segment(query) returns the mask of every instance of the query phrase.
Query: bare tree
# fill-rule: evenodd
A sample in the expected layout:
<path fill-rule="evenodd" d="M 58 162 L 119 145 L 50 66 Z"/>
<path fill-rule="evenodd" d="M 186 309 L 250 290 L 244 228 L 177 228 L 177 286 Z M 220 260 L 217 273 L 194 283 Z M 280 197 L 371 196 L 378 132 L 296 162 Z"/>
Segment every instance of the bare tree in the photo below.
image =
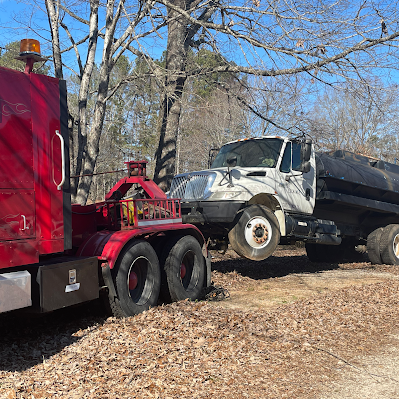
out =
<path fill-rule="evenodd" d="M 392 140 L 395 135 L 398 116 L 397 98 L 398 94 L 395 87 L 384 86 L 380 82 L 374 81 L 366 85 L 350 83 L 338 90 L 329 89 L 321 96 L 316 99 L 314 106 L 309 113 L 309 134 L 313 137 L 320 148 L 330 150 L 345 149 L 351 151 L 384 158 L 392 158 L 394 151 L 394 144 L 396 140 Z"/>
<path fill-rule="evenodd" d="M 177 172 L 181 172 L 204 169 L 208 167 L 208 158 L 209 150 L 213 148 L 219 148 L 225 143 L 243 136 L 249 129 L 245 125 L 247 121 L 247 113 L 235 96 L 230 96 L 225 90 L 217 89 L 212 91 L 210 95 L 205 98 L 201 98 L 195 103 L 190 103 L 184 97 L 183 105 L 184 111 L 180 122 L 179 131 L 179 142 L 177 146 L 178 156 L 176 163 Z"/>
<path fill-rule="evenodd" d="M 398 33 L 398 2 L 362 0 L 351 2 L 340 0 L 334 2 L 310 0 L 264 2 L 260 0 L 173 0 L 109 0 L 104 3 L 94 0 L 73 2 L 69 0 L 45 0 L 50 30 L 42 33 L 52 41 L 56 75 L 62 77 L 67 68 L 78 76 L 80 84 L 78 117 L 75 122 L 78 127 L 78 146 L 75 175 L 92 175 L 96 164 L 107 101 L 123 83 L 139 78 L 133 73 L 110 88 L 109 76 L 119 56 L 128 53 L 148 63 L 147 73 L 157 80 L 163 93 L 159 118 L 159 142 L 156 158 L 155 178 L 166 190 L 175 170 L 176 149 L 184 88 L 189 77 L 210 76 L 215 73 L 252 75 L 265 78 L 265 86 L 273 87 L 271 80 L 298 75 L 311 86 L 342 84 L 346 80 L 369 82 L 369 75 L 377 68 L 392 68 L 396 66 Z M 286 117 L 281 124 L 275 123 L 273 114 L 240 95 L 240 91 L 225 87 L 242 105 L 270 124 L 294 133 L 301 133 L 300 125 Z M 188 49 L 195 51 L 205 47 L 222 56 L 219 65 L 199 66 L 187 64 Z M 93 177 L 85 176 L 76 181 L 76 200 L 82 204 L 86 201 Z M 94 65 L 101 58 L 97 86 L 91 93 L 90 82 Z M 95 96 L 94 114 L 88 114 L 87 101 L 90 95 Z M 165 66 L 154 61 L 166 49 Z M 75 53 L 76 67 L 71 64 L 70 53 Z M 37 1 L 37 8 L 43 4 Z"/>
<path fill-rule="evenodd" d="M 99 146 L 105 115 L 107 102 L 122 82 L 117 83 L 115 87 L 109 87 L 110 75 L 116 63 L 123 53 L 130 49 L 135 55 L 142 56 L 141 52 L 130 46 L 139 37 L 147 36 L 149 32 L 142 34 L 136 33 L 137 26 L 141 23 L 148 23 L 148 16 L 155 3 L 154 1 L 138 2 L 127 9 L 125 0 L 117 2 L 110 0 L 103 4 L 96 0 L 91 0 L 87 3 L 70 3 L 50 0 L 46 0 L 46 7 L 48 15 L 53 46 L 53 58 L 57 75 L 62 78 L 62 69 L 59 63 L 63 55 L 72 49 L 75 53 L 78 69 L 76 73 L 80 83 L 78 107 L 78 115 L 75 122 L 78 127 L 78 147 L 75 174 L 83 177 L 74 180 L 75 184 L 76 196 L 75 200 L 79 203 L 84 204 L 88 196 L 99 151 Z M 101 62 L 96 79 L 97 83 L 95 90 L 95 103 L 93 115 L 88 115 L 89 109 L 87 105 L 91 89 L 90 84 L 100 45 L 102 45 L 102 51 Z M 65 22 L 67 16 L 75 27 L 78 22 L 85 30 L 86 34 L 78 40 L 73 37 L 73 32 Z M 62 48 L 58 36 L 61 27 L 70 40 L 70 45 Z M 83 57 L 79 46 L 84 43 L 86 52 L 85 57 Z M 101 15 L 104 19 L 103 26 L 99 25 Z M 87 18 L 83 17 L 87 13 L 85 9 L 86 4 L 89 9 Z M 150 27 L 149 31 L 157 30 Z"/>
<path fill-rule="evenodd" d="M 159 2 L 168 7 L 169 14 L 180 21 L 180 38 L 185 26 L 187 38 L 193 26 L 197 34 L 195 43 L 209 47 L 223 55 L 226 61 L 217 66 L 186 69 L 178 67 L 173 70 L 167 65 L 168 73 L 174 73 L 174 79 L 181 82 L 179 89 L 168 95 L 175 101 L 174 107 L 181 98 L 181 92 L 187 76 L 207 75 L 217 72 L 250 74 L 271 79 L 302 74 L 312 85 L 332 85 L 348 80 L 359 81 L 367 84 L 365 78 L 374 68 L 394 67 L 397 50 L 398 26 L 397 3 L 377 3 L 369 1 L 350 2 L 338 1 L 334 3 L 321 1 L 301 1 L 297 2 L 277 1 L 265 3 L 257 0 L 239 2 L 235 1 L 223 1 L 173 2 L 165 0 Z M 178 123 L 167 124 L 169 116 L 162 122 L 164 126 L 169 126 L 166 137 L 161 134 L 157 157 L 156 180 L 168 186 L 173 174 L 176 154 L 176 140 L 179 129 Z M 286 131 L 301 134 L 305 132 L 294 122 L 292 117 L 297 112 L 285 113 L 285 123 L 280 125 L 275 122 L 269 112 L 259 111 L 237 94 L 237 98 L 246 107 L 268 124 Z M 177 53 L 181 43 L 175 40 L 168 45 L 168 52 Z M 180 67 L 185 62 L 180 59 Z M 169 30 L 174 25 L 169 24 Z"/>
<path fill-rule="evenodd" d="M 160 187 L 166 191 L 170 186 L 175 170 L 176 147 L 181 111 L 181 101 L 185 83 L 187 79 L 188 75 L 186 71 L 188 51 L 194 44 L 194 37 L 198 32 L 201 27 L 201 23 L 207 22 L 216 10 L 217 1 L 203 2 L 200 0 L 175 0 L 172 4 L 168 2 L 163 3 L 167 6 L 168 24 L 168 36 L 166 54 L 166 66 L 165 87 L 159 115 L 159 132 L 160 136 L 158 148 L 155 155 L 156 160 L 154 180 Z M 193 12 L 199 13 L 198 17 L 191 20 L 185 16 Z"/>

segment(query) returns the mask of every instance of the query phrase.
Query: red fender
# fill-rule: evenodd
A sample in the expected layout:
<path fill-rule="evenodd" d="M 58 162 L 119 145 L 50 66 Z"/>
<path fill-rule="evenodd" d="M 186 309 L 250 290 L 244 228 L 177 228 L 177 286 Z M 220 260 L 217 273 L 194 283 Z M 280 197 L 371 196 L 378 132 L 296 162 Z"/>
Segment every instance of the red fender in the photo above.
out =
<path fill-rule="evenodd" d="M 143 238 L 163 232 L 167 233 L 167 232 L 175 230 L 189 230 L 200 242 L 202 246 L 206 242 L 202 234 L 198 228 L 189 224 L 175 223 L 177 224 L 171 224 L 155 226 L 141 227 L 136 229 L 115 231 L 104 230 L 96 233 L 90 237 L 82 244 L 77 253 L 78 256 L 97 256 L 99 260 L 108 262 L 109 268 L 112 269 L 116 262 L 120 253 L 126 244 L 135 237 L 139 238 Z"/>

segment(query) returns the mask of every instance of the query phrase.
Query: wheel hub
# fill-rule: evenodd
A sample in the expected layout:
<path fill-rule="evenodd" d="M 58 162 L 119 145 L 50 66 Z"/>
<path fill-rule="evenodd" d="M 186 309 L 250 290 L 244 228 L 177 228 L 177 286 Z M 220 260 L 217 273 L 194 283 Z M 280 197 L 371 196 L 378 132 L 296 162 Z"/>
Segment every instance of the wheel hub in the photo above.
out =
<path fill-rule="evenodd" d="M 258 223 L 253 227 L 252 231 L 252 235 L 254 240 L 257 244 L 261 244 L 267 241 L 268 237 L 268 232 L 266 224 Z"/>
<path fill-rule="evenodd" d="M 244 238 L 246 242 L 251 248 L 258 249 L 268 246 L 271 241 L 273 237 L 273 231 L 272 227 L 270 223 L 266 218 L 257 216 L 249 220 L 245 227 L 244 234 Z"/>
<path fill-rule="evenodd" d="M 185 276 L 187 272 L 186 266 L 185 266 L 183 262 L 181 265 L 180 272 L 180 276 L 182 280 Z"/>
<path fill-rule="evenodd" d="M 137 286 L 138 282 L 138 278 L 136 273 L 132 271 L 129 276 L 129 290 L 134 290 Z"/>
<path fill-rule="evenodd" d="M 393 241 L 393 250 L 396 257 L 399 258 L 399 235 L 396 235 Z"/>

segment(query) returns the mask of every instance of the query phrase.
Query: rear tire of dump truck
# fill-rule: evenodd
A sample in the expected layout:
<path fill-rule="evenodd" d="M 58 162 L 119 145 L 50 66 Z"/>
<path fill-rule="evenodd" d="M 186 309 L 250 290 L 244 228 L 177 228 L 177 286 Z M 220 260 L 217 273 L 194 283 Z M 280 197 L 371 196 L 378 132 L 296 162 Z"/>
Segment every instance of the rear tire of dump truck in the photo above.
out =
<path fill-rule="evenodd" d="M 142 312 L 156 305 L 160 291 L 161 277 L 160 268 L 158 258 L 154 249 L 148 242 L 140 240 L 134 240 L 131 244 L 126 247 L 120 255 L 114 269 L 114 281 L 117 297 L 110 300 L 110 306 L 113 314 L 117 317 L 128 317 Z"/>
<path fill-rule="evenodd" d="M 383 262 L 381 257 L 380 242 L 383 230 L 382 226 L 369 234 L 367 238 L 367 251 L 369 259 L 372 264 L 382 264 Z"/>
<path fill-rule="evenodd" d="M 393 265 L 399 265 L 399 224 L 390 224 L 384 228 L 382 234 L 381 233 L 380 246 L 381 256 L 383 263 Z"/>
<path fill-rule="evenodd" d="M 176 301 L 188 299 L 191 300 L 196 300 L 200 298 L 205 279 L 205 260 L 203 256 L 201 246 L 197 239 L 190 235 L 173 237 L 166 245 L 161 260 L 161 266 L 163 263 L 163 278 L 161 291 L 163 299 L 167 301 Z"/>
<path fill-rule="evenodd" d="M 280 240 L 279 222 L 273 212 L 263 205 L 252 205 L 244 209 L 237 223 L 230 231 L 228 235 L 230 243 L 235 252 L 241 256 L 251 260 L 263 260 L 269 257 L 275 250 Z"/>

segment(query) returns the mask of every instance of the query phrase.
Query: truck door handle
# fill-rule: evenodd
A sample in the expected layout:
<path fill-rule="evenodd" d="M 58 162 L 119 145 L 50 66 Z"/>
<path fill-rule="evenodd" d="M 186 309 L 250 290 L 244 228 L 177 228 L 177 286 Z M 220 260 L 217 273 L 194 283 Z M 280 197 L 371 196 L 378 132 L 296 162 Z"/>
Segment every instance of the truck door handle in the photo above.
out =
<path fill-rule="evenodd" d="M 25 215 L 21 215 L 21 216 L 23 220 L 23 229 L 22 227 L 21 231 L 25 231 L 27 228 L 26 220 L 26 216 Z"/>
<path fill-rule="evenodd" d="M 61 143 L 61 153 L 62 167 L 61 165 L 62 172 L 62 176 L 61 181 L 57 186 L 57 190 L 61 190 L 63 185 L 64 184 L 66 175 L 65 170 L 65 153 L 64 149 L 65 145 L 64 140 L 62 136 L 59 132 L 60 131 L 56 130 L 55 133 L 59 138 Z"/>

